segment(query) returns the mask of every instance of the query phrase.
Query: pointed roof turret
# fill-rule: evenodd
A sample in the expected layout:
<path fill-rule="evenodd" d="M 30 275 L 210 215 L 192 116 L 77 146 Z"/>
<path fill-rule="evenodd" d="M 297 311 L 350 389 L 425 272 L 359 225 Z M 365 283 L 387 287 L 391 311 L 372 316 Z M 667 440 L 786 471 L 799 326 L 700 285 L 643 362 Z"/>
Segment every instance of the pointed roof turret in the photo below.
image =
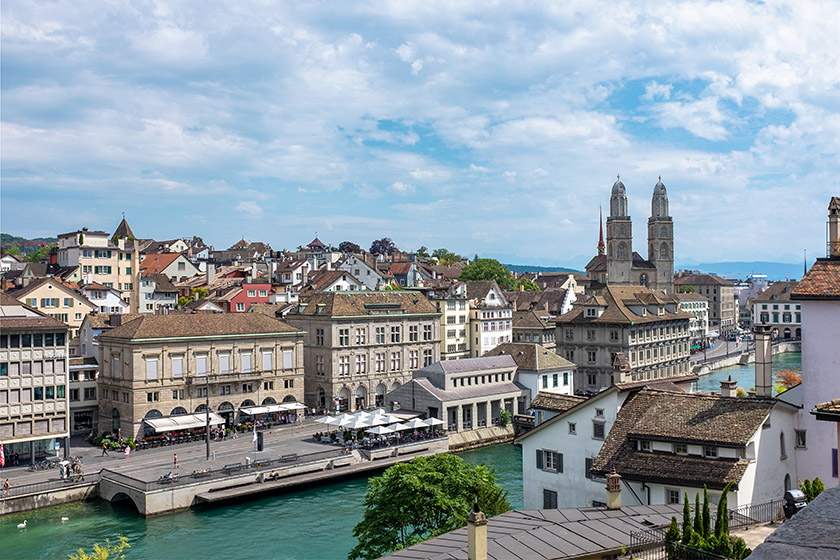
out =
<path fill-rule="evenodd" d="M 627 210 L 627 198 L 625 185 L 620 180 L 620 174 L 612 187 L 610 203 L 610 218 L 616 217 L 620 217 L 624 218 L 628 217 Z"/>
<path fill-rule="evenodd" d="M 605 255 L 605 247 L 603 227 L 603 221 L 602 210 L 599 206 L 599 230 L 600 228 L 598 247 L 597 245 L 598 255 Z"/>
<path fill-rule="evenodd" d="M 135 239 L 135 235 L 133 233 L 125 218 L 125 213 L 123 213 L 121 222 L 116 229 L 113 234 L 111 240 L 114 243 L 117 238 L 122 239 L 131 240 Z"/>
<path fill-rule="evenodd" d="M 654 188 L 651 206 L 651 218 L 664 218 L 669 216 L 669 203 L 666 189 L 661 180 L 661 174 L 657 183 Z"/>

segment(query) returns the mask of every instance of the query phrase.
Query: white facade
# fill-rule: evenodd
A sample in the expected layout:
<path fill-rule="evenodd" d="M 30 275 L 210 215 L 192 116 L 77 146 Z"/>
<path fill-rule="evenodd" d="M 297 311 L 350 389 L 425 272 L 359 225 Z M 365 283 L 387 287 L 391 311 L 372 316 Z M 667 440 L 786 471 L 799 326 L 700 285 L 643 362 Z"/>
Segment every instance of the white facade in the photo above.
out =
<path fill-rule="evenodd" d="M 354 255 L 350 255 L 345 259 L 337 264 L 337 269 L 346 271 L 350 273 L 369 290 L 378 290 L 383 288 L 385 284 L 383 277 L 372 267 L 368 265 L 364 260 L 359 258 Z"/>
<path fill-rule="evenodd" d="M 121 299 L 120 295 L 116 290 L 107 288 L 97 289 L 89 285 L 83 288 L 82 293 L 89 299 L 92 304 L 96 306 L 96 311 L 100 313 L 113 314 L 115 313 L 120 314 L 128 312 L 128 303 Z"/>

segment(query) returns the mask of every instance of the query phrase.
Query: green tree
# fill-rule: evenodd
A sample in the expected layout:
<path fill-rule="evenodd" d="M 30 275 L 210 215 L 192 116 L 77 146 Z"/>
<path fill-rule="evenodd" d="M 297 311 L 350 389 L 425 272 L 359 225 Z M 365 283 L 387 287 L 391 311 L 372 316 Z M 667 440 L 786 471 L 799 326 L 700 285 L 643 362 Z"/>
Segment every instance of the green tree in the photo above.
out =
<path fill-rule="evenodd" d="M 680 539 L 680 533 L 676 518 L 675 516 L 672 516 L 669 526 L 664 536 L 664 538 L 666 545 L 666 552 L 669 558 L 675 556 L 676 550 L 676 544 Z"/>
<path fill-rule="evenodd" d="M 104 545 L 95 544 L 92 551 L 88 554 L 82 547 L 75 553 L 69 555 L 69 560 L 102 560 L 117 559 L 121 560 L 125 558 L 123 551 L 130 546 L 126 537 L 119 535 L 116 543 L 111 543 L 109 539 L 106 540 Z"/>
<path fill-rule="evenodd" d="M 818 476 L 813 480 L 812 485 L 813 497 L 814 499 L 822 493 L 825 489 L 824 484 Z"/>
<path fill-rule="evenodd" d="M 728 494 L 733 484 L 732 480 L 726 484 L 723 490 L 717 508 L 714 535 L 717 541 L 714 547 L 714 552 L 722 556 L 729 557 L 731 553 L 731 543 L 729 537 L 729 527 Z"/>
<path fill-rule="evenodd" d="M 531 280 L 527 278 L 522 278 L 515 281 L 512 287 L 513 291 L 517 291 L 521 289 L 528 292 L 534 292 L 541 291 L 539 287 Z"/>
<path fill-rule="evenodd" d="M 445 266 L 453 264 L 462 260 L 461 255 L 456 254 L 444 248 L 439 248 L 434 251 L 431 256 L 436 259 L 437 259 L 438 263 Z"/>
<path fill-rule="evenodd" d="M 686 286 L 680 286 L 679 289 L 679 293 L 695 293 L 695 289 L 694 287 L 689 285 L 684 285 Z"/>
<path fill-rule="evenodd" d="M 428 252 L 428 248 L 426 246 L 422 246 L 414 252 L 417 258 L 427 258 L 430 256 Z"/>
<path fill-rule="evenodd" d="M 812 489 L 810 480 L 806 479 L 800 483 L 800 489 L 805 496 L 806 502 L 810 502 L 814 497 L 813 493 L 813 489 Z"/>
<path fill-rule="evenodd" d="M 707 539 L 708 539 L 711 533 L 711 528 L 710 509 L 708 495 L 708 490 L 706 485 L 704 483 L 704 495 L 702 515 L 702 536 Z"/>
<path fill-rule="evenodd" d="M 476 258 L 473 262 L 464 267 L 458 279 L 462 281 L 485 280 L 495 280 L 503 290 L 511 287 L 514 283 L 514 279 L 510 271 L 498 261 L 494 259 L 490 259 Z"/>
<path fill-rule="evenodd" d="M 357 254 L 362 252 L 361 247 L 357 244 L 353 243 L 349 241 L 344 241 L 339 244 L 338 249 L 340 251 L 343 253 L 353 253 Z"/>
<path fill-rule="evenodd" d="M 349 553 L 349 559 L 366 558 L 377 558 L 429 538 L 464 526 L 474 503 L 489 517 L 508 511 L 511 507 L 506 498 L 506 492 L 499 487 L 492 471 L 483 465 L 477 466 L 465 462 L 456 455 L 445 453 L 426 457 L 420 457 L 388 468 L 382 475 L 369 479 L 364 501 L 365 509 L 363 520 L 355 526 L 353 532 L 359 543 Z"/>
<path fill-rule="evenodd" d="M 688 495 L 685 491 L 684 498 L 683 518 L 682 531 L 682 544 L 687 545 L 690 540 L 692 530 L 691 519 L 691 515 Z"/>
<path fill-rule="evenodd" d="M 499 416 L 499 425 L 502 427 L 506 427 L 510 423 L 511 419 L 511 413 L 506 409 L 501 409 Z"/>
<path fill-rule="evenodd" d="M 27 262 L 38 263 L 46 260 L 51 250 L 57 249 L 57 244 L 49 244 L 41 247 L 36 251 L 26 256 L 24 260 Z"/>
<path fill-rule="evenodd" d="M 7 254 L 17 256 L 21 255 L 21 251 L 20 251 L 19 247 L 13 246 L 12 247 L 8 247 L 3 249 L 3 251 Z"/>
<path fill-rule="evenodd" d="M 699 493 L 695 493 L 695 515 L 693 523 L 693 529 L 694 533 L 698 534 L 702 534 L 702 520 L 700 504 L 700 498 Z"/>
<path fill-rule="evenodd" d="M 390 238 L 385 237 L 378 240 L 374 240 L 371 245 L 369 252 L 373 254 L 390 254 L 398 250 L 393 242 Z"/>

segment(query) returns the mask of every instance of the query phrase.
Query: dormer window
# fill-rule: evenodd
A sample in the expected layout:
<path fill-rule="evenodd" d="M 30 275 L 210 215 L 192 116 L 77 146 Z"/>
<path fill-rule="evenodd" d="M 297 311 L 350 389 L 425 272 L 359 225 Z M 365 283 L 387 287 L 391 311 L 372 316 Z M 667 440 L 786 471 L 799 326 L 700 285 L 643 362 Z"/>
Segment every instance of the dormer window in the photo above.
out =
<path fill-rule="evenodd" d="M 639 450 L 645 452 L 650 452 L 651 450 L 651 442 L 648 440 L 639 440 Z"/>
<path fill-rule="evenodd" d="M 586 316 L 589 317 L 593 317 L 597 316 L 597 312 L 596 308 L 590 307 L 586 309 Z"/>
<path fill-rule="evenodd" d="M 704 446 L 703 449 L 703 453 L 704 457 L 709 458 L 717 458 L 718 454 L 717 453 L 717 448 L 714 446 Z"/>
<path fill-rule="evenodd" d="M 686 455 L 688 452 L 687 448 L 687 444 L 683 443 L 675 443 L 674 446 L 674 453 L 680 455 Z"/>

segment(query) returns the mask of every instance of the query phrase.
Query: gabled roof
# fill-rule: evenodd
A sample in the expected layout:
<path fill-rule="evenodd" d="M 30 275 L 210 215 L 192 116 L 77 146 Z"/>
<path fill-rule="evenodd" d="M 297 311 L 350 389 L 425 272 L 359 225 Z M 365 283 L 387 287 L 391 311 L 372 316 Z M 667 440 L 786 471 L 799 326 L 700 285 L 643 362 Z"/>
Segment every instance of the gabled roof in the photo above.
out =
<path fill-rule="evenodd" d="M 179 253 L 161 253 L 159 254 L 147 254 L 139 266 L 140 270 L 150 274 L 155 274 L 160 273 L 169 266 L 182 255 Z"/>
<path fill-rule="evenodd" d="M 19 329 L 50 330 L 66 330 L 68 326 L 58 320 L 22 303 L 15 298 L 3 292 L 0 292 L 0 330 Z"/>
<path fill-rule="evenodd" d="M 112 315 L 118 315 L 118 319 L 123 325 L 133 320 L 146 316 L 148 314 L 134 313 L 112 314 L 90 313 L 84 319 L 90 324 L 91 328 L 99 330 L 112 328 L 111 323 Z"/>
<path fill-rule="evenodd" d="M 587 400 L 587 397 L 575 395 L 570 395 L 539 391 L 530 404 L 530 408 L 545 410 L 561 413 L 565 412 L 573 408 L 579 404 Z"/>
<path fill-rule="evenodd" d="M 499 303 L 503 305 L 508 303 L 505 298 L 504 294 L 495 280 L 477 280 L 473 281 L 467 281 L 463 282 L 466 287 L 467 299 L 477 299 L 480 301 L 484 299 L 491 290 L 495 290 L 500 296 Z"/>
<path fill-rule="evenodd" d="M 554 352 L 536 343 L 515 343 L 511 342 L 500 344 L 484 354 L 485 357 L 498 356 L 510 356 L 520 370 L 537 371 L 572 368 L 576 367 L 574 363 L 561 357 Z M 456 360 L 460 362 L 465 360 Z"/>
<path fill-rule="evenodd" d="M 135 239 L 133 232 L 127 222 L 125 218 L 123 217 L 120 223 L 114 232 L 112 236 L 111 240 L 115 242 L 118 237 L 126 240 Z"/>
<path fill-rule="evenodd" d="M 191 314 L 145 315 L 102 334 L 99 338 L 135 340 L 197 337 L 209 337 L 231 335 L 253 335 L 282 334 L 299 332 L 297 329 L 283 322 L 259 313 L 223 313 Z"/>
<path fill-rule="evenodd" d="M 512 325 L 514 329 L 519 328 L 544 329 L 553 329 L 554 325 L 549 325 L 537 312 L 528 310 L 530 311 L 515 311 L 512 315 Z"/>
<path fill-rule="evenodd" d="M 791 300 L 791 295 L 799 283 L 795 281 L 786 281 L 784 282 L 775 282 L 760 294 L 752 300 L 756 303 L 769 302 L 787 302 Z"/>
<path fill-rule="evenodd" d="M 496 395 L 515 393 L 521 393 L 528 390 L 514 381 L 510 381 L 499 383 L 491 383 L 467 386 L 450 389 L 445 389 L 436 385 L 430 378 L 424 377 L 415 377 L 407 383 L 413 383 L 439 400 L 443 402 L 484 397 Z"/>
<path fill-rule="evenodd" d="M 598 255 L 593 257 L 585 267 L 586 272 L 599 272 L 607 270 L 607 260 L 606 255 Z"/>
<path fill-rule="evenodd" d="M 605 287 L 590 298 L 575 306 L 572 310 L 554 320 L 556 324 L 572 323 L 577 324 L 599 323 L 631 325 L 678 319 L 692 319 L 693 315 L 677 309 L 678 301 L 671 296 L 660 293 L 654 293 L 651 289 L 640 286 L 613 286 Z M 662 315 L 647 313 L 643 316 L 635 314 L 628 306 L 635 304 L 640 306 L 648 304 L 655 305 L 664 305 L 669 303 L 673 304 L 676 312 L 671 312 L 666 309 Z M 585 308 L 588 303 L 606 307 L 600 317 L 585 317 Z"/>
<path fill-rule="evenodd" d="M 507 300 L 516 307 L 517 311 L 521 311 L 534 310 L 538 312 L 549 312 L 556 315 L 560 312 L 566 297 L 567 289 L 551 289 L 547 290 L 534 292 L 522 291 L 505 291 L 504 294 Z"/>
<path fill-rule="evenodd" d="M 651 481 L 692 486 L 707 484 L 712 488 L 721 488 L 729 481 L 739 482 L 748 464 L 746 460 L 708 459 L 704 457 L 637 451 L 635 440 L 670 441 L 703 445 L 743 448 L 760 428 L 777 402 L 773 398 L 731 397 L 694 393 L 683 393 L 653 390 L 642 390 L 630 397 L 621 408 L 600 452 L 593 463 L 592 471 L 603 475 L 614 469 L 626 479 Z"/>
<path fill-rule="evenodd" d="M 9 292 L 10 295 L 18 299 L 21 299 L 45 285 L 50 285 L 58 289 L 63 293 L 69 295 L 78 300 L 94 308 L 97 308 L 88 299 L 88 298 L 79 292 L 67 286 L 55 278 L 47 277 L 48 278 L 33 279 L 28 286 L 14 290 Z"/>
<path fill-rule="evenodd" d="M 309 276 L 308 281 L 307 288 L 317 291 L 326 290 L 337 282 L 346 277 L 346 280 L 361 286 L 363 284 L 349 272 L 342 269 L 336 270 L 321 270 L 314 273 Z"/>
<path fill-rule="evenodd" d="M 439 315 L 436 306 L 432 303 L 421 293 L 404 291 L 353 291 L 351 292 L 317 292 L 311 295 L 294 310 L 290 313 L 289 317 L 302 316 L 368 316 L 382 314 L 430 314 Z"/>
<path fill-rule="evenodd" d="M 414 263 L 410 262 L 393 262 L 390 266 L 390 272 L 394 275 L 406 275 L 410 272 L 412 267 Z"/>
<path fill-rule="evenodd" d="M 243 238 L 228 249 L 230 251 L 234 251 L 238 250 L 247 249 L 249 245 L 249 243 Z"/>
<path fill-rule="evenodd" d="M 791 299 L 796 300 L 835 300 L 840 299 L 840 259 L 834 258 L 818 259 L 792 292 Z"/>
<path fill-rule="evenodd" d="M 633 269 L 640 268 L 656 269 L 656 266 L 649 261 L 645 259 L 638 253 L 634 251 L 632 255 L 632 265 Z"/>
<path fill-rule="evenodd" d="M 674 286 L 689 285 L 705 285 L 732 286 L 732 284 L 719 276 L 706 274 L 689 274 L 674 279 Z"/>
<path fill-rule="evenodd" d="M 501 369 L 512 369 L 517 366 L 515 360 L 509 355 L 486 356 L 486 355 L 482 357 L 468 358 L 457 360 L 444 360 L 436 362 L 418 370 L 414 373 L 418 376 L 425 374 L 454 374 L 475 372 L 479 373 L 483 371 Z"/>
<path fill-rule="evenodd" d="M 308 248 L 313 249 L 325 249 L 328 247 L 316 237 L 307 246 Z"/>

